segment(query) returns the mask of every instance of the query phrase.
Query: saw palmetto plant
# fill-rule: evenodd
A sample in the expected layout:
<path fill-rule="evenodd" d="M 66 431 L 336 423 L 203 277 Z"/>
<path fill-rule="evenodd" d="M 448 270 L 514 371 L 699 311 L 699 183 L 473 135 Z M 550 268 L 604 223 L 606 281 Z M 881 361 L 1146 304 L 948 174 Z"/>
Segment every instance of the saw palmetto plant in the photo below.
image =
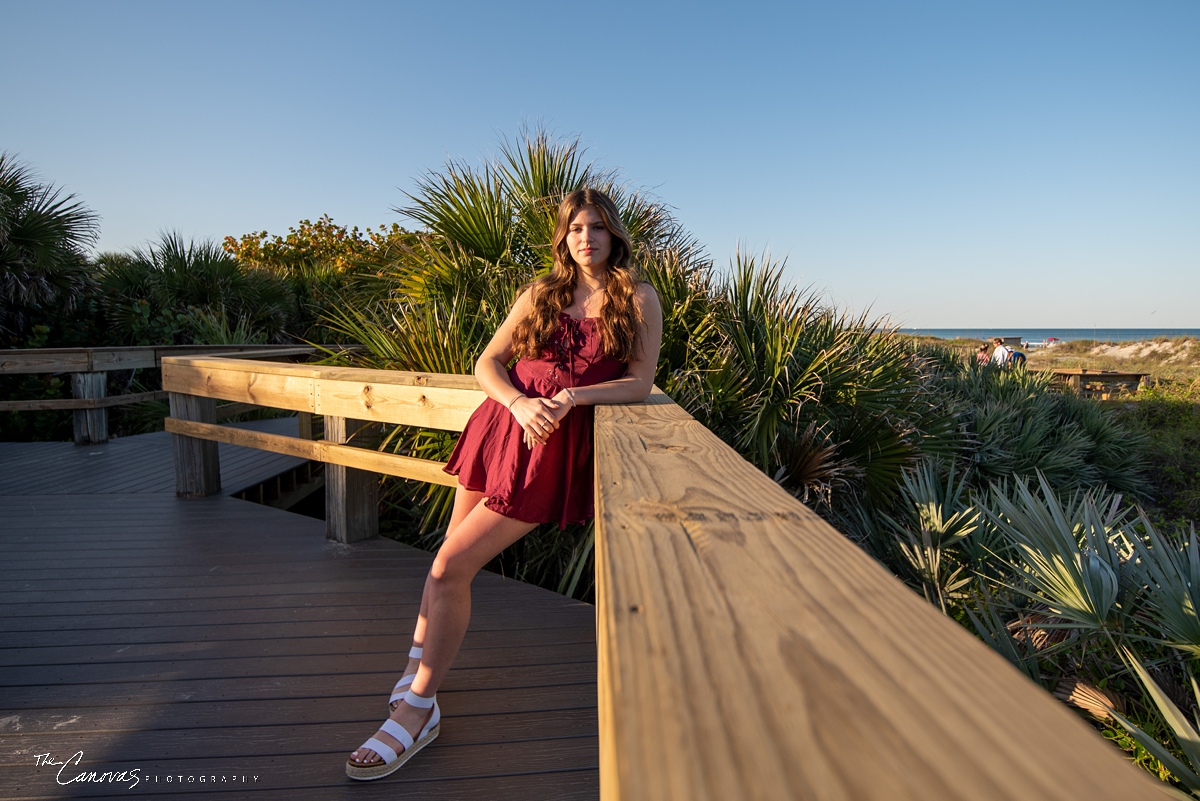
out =
<path fill-rule="evenodd" d="M 92 287 L 84 252 L 95 243 L 99 233 L 98 216 L 72 195 L 64 195 L 61 190 L 39 181 L 33 170 L 6 153 L 0 153 L 0 337 L 15 338 L 25 333 L 32 319 L 41 313 L 72 314 Z"/>
<path fill-rule="evenodd" d="M 160 325 L 153 330 L 161 345 L 163 336 L 173 337 L 171 344 L 184 344 L 198 340 L 204 329 L 193 330 L 188 324 L 187 315 L 200 311 L 200 320 L 222 320 L 234 328 L 240 323 L 270 341 L 281 338 L 296 309 L 293 294 L 281 279 L 264 270 L 244 266 L 213 242 L 186 242 L 178 233 L 166 233 L 155 243 L 127 254 L 101 254 L 97 264 L 105 316 L 128 344 L 151 344 L 138 342 L 148 315 L 170 318 L 170 325 Z"/>
<path fill-rule="evenodd" d="M 953 547 L 978 529 L 981 513 L 970 504 L 966 481 L 956 474 L 952 464 L 943 476 L 935 459 L 927 459 L 903 474 L 903 501 L 900 505 L 906 514 L 895 517 L 884 514 L 884 518 L 896 534 L 897 549 L 911 569 L 927 600 L 947 613 L 949 601 L 971 583 L 969 564 L 956 554 Z"/>

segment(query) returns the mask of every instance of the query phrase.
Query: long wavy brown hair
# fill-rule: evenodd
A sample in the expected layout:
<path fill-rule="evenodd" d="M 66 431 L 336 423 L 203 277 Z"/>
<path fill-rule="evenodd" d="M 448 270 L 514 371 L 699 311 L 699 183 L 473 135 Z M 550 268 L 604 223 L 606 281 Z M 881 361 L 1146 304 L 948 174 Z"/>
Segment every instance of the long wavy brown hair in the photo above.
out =
<path fill-rule="evenodd" d="M 612 238 L 612 249 L 608 261 L 605 298 L 600 311 L 601 342 L 605 355 L 623 362 L 633 361 L 637 353 L 639 327 L 643 320 L 634 298 L 639 279 L 632 258 L 632 243 L 613 201 L 601 191 L 591 188 L 573 191 L 565 196 L 559 207 L 552 242 L 554 264 L 550 272 L 534 281 L 530 286 L 532 307 L 530 314 L 518 323 L 513 332 L 513 350 L 517 358 L 539 359 L 560 324 L 560 313 L 573 303 L 578 266 L 571 256 L 566 240 L 571 220 L 585 207 L 592 207 L 598 212 Z"/>

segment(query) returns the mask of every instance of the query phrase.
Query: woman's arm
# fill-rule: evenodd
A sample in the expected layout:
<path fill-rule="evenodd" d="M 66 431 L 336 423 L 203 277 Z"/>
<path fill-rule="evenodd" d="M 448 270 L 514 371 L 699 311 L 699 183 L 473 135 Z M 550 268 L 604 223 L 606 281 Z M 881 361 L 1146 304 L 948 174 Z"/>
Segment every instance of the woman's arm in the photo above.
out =
<path fill-rule="evenodd" d="M 632 403 L 645 400 L 651 392 L 661 346 L 662 330 L 662 310 L 657 294 L 648 283 L 638 284 L 634 299 L 639 308 L 643 322 L 638 336 L 639 352 L 635 359 L 629 363 L 626 373 L 622 378 L 587 386 L 571 388 L 569 394 L 566 389 L 555 395 L 553 399 L 571 407 L 572 401 L 576 405 Z M 560 418 L 566 414 L 561 408 L 555 415 Z"/>
<path fill-rule="evenodd" d="M 558 413 L 561 401 L 544 398 L 529 398 L 514 387 L 509 377 L 506 367 L 513 357 L 512 334 L 519 321 L 529 314 L 531 309 L 530 290 L 526 290 L 516 301 L 505 320 L 493 336 L 475 364 L 475 375 L 482 389 L 489 397 L 508 408 L 523 429 L 525 443 L 530 447 L 536 443 L 545 443 L 551 433 L 559 427 L 559 421 L 564 413 Z"/>

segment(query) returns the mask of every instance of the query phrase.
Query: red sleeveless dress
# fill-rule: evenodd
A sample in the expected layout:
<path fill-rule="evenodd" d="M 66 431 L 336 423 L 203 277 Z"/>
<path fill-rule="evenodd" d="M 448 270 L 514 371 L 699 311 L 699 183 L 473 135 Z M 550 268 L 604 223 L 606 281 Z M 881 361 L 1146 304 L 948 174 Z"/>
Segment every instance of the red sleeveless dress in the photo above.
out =
<path fill-rule="evenodd" d="M 470 490 L 487 493 L 486 507 L 502 515 L 529 523 L 556 523 L 563 529 L 568 523 L 583 522 L 594 516 L 592 443 L 594 407 L 581 405 L 569 411 L 544 445 L 524 446 L 522 429 L 510 411 L 493 399 L 487 398 L 469 419 L 444 471 L 459 478 L 459 483 Z M 514 387 L 529 397 L 551 397 L 566 387 L 586 386 L 623 377 L 628 365 L 603 354 L 598 318 L 574 318 L 562 312 L 560 326 L 539 359 L 521 359 L 507 372 Z"/>

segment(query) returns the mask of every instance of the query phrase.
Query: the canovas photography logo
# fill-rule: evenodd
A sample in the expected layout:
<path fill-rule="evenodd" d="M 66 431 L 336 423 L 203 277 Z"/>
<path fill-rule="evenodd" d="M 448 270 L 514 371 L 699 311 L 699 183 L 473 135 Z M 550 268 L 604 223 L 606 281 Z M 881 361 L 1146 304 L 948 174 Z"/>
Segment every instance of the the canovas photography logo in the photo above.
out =
<path fill-rule="evenodd" d="M 174 773 L 170 774 L 146 771 L 138 767 L 116 771 L 112 770 L 90 769 L 83 767 L 84 753 L 81 749 L 66 759 L 61 759 L 48 752 L 34 755 L 34 766 L 56 768 L 55 780 L 60 785 L 85 784 L 106 784 L 124 787 L 128 790 L 147 785 L 180 784 L 203 785 L 226 784 L 258 784 L 260 776 L 251 774 Z"/>

